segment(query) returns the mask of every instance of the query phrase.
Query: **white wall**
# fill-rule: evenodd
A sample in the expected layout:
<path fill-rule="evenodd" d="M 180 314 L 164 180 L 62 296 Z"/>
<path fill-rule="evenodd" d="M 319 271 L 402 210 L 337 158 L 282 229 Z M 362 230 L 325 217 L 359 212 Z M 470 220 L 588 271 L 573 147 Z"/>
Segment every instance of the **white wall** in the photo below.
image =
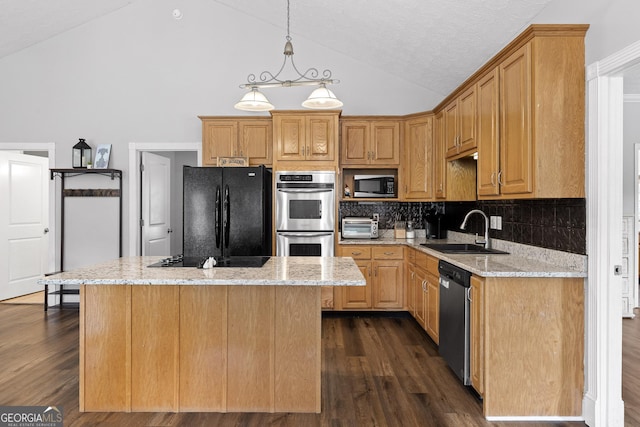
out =
<path fill-rule="evenodd" d="M 231 108 L 244 92 L 237 87 L 249 73 L 277 69 L 282 59 L 283 31 L 211 0 L 194 0 L 178 6 L 186 13 L 181 21 L 174 20 L 170 12 L 177 4 L 168 0 L 139 0 L 115 12 L 6 57 L 0 59 L 0 141 L 36 142 L 56 141 L 58 167 L 69 167 L 71 146 L 81 137 L 94 147 L 102 143 L 112 143 L 110 166 L 124 171 L 124 254 L 128 256 L 128 142 L 192 142 L 201 140 L 200 115 L 247 115 Z M 345 104 L 343 114 L 405 114 L 430 109 L 442 100 L 443 94 L 434 93 L 361 63 L 301 37 L 295 37 L 297 64 L 330 68 L 343 82 L 334 89 Z M 600 59 L 640 38 L 640 27 L 634 20 L 640 13 L 640 3 L 635 0 L 554 0 L 531 22 L 591 23 L 586 42 L 587 64 Z M 269 91 L 269 98 L 280 109 L 300 109 L 299 103 L 307 96 L 308 87 Z M 97 215 L 97 206 L 88 206 L 85 217 Z M 368 90 L 375 84 L 377 88 L 374 95 Z M 384 99 L 384 107 L 380 107 L 379 99 Z"/>
<path fill-rule="evenodd" d="M 540 14 L 533 19 L 531 23 L 585 23 L 590 25 L 585 42 L 586 66 L 606 57 L 640 39 L 640 27 L 638 19 L 640 15 L 640 1 L 634 0 L 552 0 Z"/>
<path fill-rule="evenodd" d="M 623 139 L 624 143 L 623 150 L 623 215 L 634 215 L 634 194 L 638 189 L 638 180 L 635 176 L 635 144 L 640 142 L 640 102 L 624 102 L 624 128 Z"/>
<path fill-rule="evenodd" d="M 279 67 L 285 42 L 282 30 L 241 14 L 235 10 L 209 0 L 193 0 L 181 6 L 186 16 L 178 22 L 170 14 L 176 4 L 167 0 L 138 0 L 127 7 L 6 57 L 0 59 L 0 141 L 28 142 L 55 141 L 58 152 L 57 167 L 70 167 L 71 147 L 82 137 L 94 148 L 101 143 L 112 143 L 110 167 L 124 170 L 124 254 L 128 256 L 128 142 L 192 142 L 201 140 L 201 125 L 197 115 L 243 115 L 232 107 L 245 92 L 238 87 L 248 74 Z M 367 66 L 302 38 L 296 38 L 296 59 L 299 64 L 330 68 L 343 82 L 336 91 L 345 104 L 344 114 L 404 114 L 427 109 L 441 100 L 442 96 Z M 300 104 L 308 94 L 309 88 L 291 88 L 269 93 L 270 100 L 280 109 L 301 109 Z M 388 81 L 373 95 L 368 95 L 372 83 Z M 94 217 L 98 212 L 88 205 L 85 217 Z M 385 99 L 384 107 L 375 107 L 380 99 Z"/>

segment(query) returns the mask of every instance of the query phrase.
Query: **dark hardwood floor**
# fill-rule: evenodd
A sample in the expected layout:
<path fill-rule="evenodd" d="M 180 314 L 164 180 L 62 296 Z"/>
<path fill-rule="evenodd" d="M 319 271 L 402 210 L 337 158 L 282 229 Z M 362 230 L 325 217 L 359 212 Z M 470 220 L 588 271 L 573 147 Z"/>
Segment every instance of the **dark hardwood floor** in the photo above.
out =
<path fill-rule="evenodd" d="M 44 314 L 41 306 L 0 304 L 0 367 L 0 405 L 55 405 L 63 407 L 65 426 L 330 426 L 520 426 L 524 427 L 553 426 L 585 426 L 585 423 L 488 423 L 482 416 L 481 403 L 472 392 L 461 384 L 437 354 L 437 348 L 412 319 L 407 317 L 324 317 L 323 322 L 323 361 L 322 365 L 323 409 L 322 414 L 280 414 L 152 413 L 79 413 L 78 405 L 78 311 L 53 309 Z M 624 366 L 625 372 L 624 389 L 629 425 L 638 425 L 640 420 L 640 387 L 637 373 L 640 360 L 640 320 L 625 321 Z"/>

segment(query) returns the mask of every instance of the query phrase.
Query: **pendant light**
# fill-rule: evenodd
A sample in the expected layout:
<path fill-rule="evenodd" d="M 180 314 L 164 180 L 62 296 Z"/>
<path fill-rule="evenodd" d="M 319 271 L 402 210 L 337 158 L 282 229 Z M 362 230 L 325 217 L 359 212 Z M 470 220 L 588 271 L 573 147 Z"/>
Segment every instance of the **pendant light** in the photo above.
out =
<path fill-rule="evenodd" d="M 241 84 L 239 88 L 250 89 L 239 102 L 235 104 L 234 108 L 245 111 L 268 111 L 275 108 L 258 89 L 273 87 L 318 86 L 302 104 L 304 108 L 319 109 L 329 109 L 341 107 L 343 103 L 337 98 L 333 92 L 326 88 L 326 85 L 339 83 L 338 79 L 332 79 L 332 72 L 326 68 L 322 73 L 322 77 L 316 68 L 309 68 L 302 74 L 296 66 L 293 59 L 293 48 L 290 35 L 290 7 L 289 0 L 287 0 L 287 32 L 284 53 L 284 60 L 280 69 L 275 75 L 269 71 L 261 71 L 258 81 L 255 74 L 248 74 L 247 83 Z M 288 61 L 298 77 L 286 79 L 279 77 Z"/>

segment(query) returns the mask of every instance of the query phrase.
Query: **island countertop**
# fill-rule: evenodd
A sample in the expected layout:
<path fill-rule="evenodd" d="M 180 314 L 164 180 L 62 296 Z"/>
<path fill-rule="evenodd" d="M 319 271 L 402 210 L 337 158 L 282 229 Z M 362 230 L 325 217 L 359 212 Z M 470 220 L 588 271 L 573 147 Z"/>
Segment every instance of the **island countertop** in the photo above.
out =
<path fill-rule="evenodd" d="M 114 259 L 106 262 L 50 275 L 39 280 L 38 284 L 49 285 L 236 285 L 333 286 L 366 286 L 366 281 L 351 257 L 271 257 L 261 268 L 242 268 L 222 267 L 209 269 L 166 267 L 149 268 L 148 266 L 166 257 L 158 256 L 134 256 Z"/>

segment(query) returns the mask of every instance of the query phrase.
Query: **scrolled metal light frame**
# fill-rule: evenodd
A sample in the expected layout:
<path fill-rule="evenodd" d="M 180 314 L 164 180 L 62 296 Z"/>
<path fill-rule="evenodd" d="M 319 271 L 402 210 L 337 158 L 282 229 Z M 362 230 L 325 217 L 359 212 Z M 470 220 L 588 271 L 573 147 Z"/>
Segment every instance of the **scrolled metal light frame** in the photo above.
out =
<path fill-rule="evenodd" d="M 285 47 L 283 53 L 285 57 L 281 67 L 276 74 L 266 70 L 259 73 L 259 80 L 253 72 L 247 76 L 247 83 L 240 84 L 240 88 L 247 89 L 277 87 L 310 86 L 317 86 L 337 84 L 341 81 L 332 78 L 332 72 L 328 69 L 323 70 L 321 78 L 318 68 L 312 67 L 308 68 L 304 73 L 299 71 L 293 59 L 294 53 L 290 35 L 290 7 L 289 0 L 287 0 L 287 31 Z M 291 62 L 291 66 L 298 76 L 297 78 L 281 79 L 280 75 L 285 69 L 287 62 Z"/>

